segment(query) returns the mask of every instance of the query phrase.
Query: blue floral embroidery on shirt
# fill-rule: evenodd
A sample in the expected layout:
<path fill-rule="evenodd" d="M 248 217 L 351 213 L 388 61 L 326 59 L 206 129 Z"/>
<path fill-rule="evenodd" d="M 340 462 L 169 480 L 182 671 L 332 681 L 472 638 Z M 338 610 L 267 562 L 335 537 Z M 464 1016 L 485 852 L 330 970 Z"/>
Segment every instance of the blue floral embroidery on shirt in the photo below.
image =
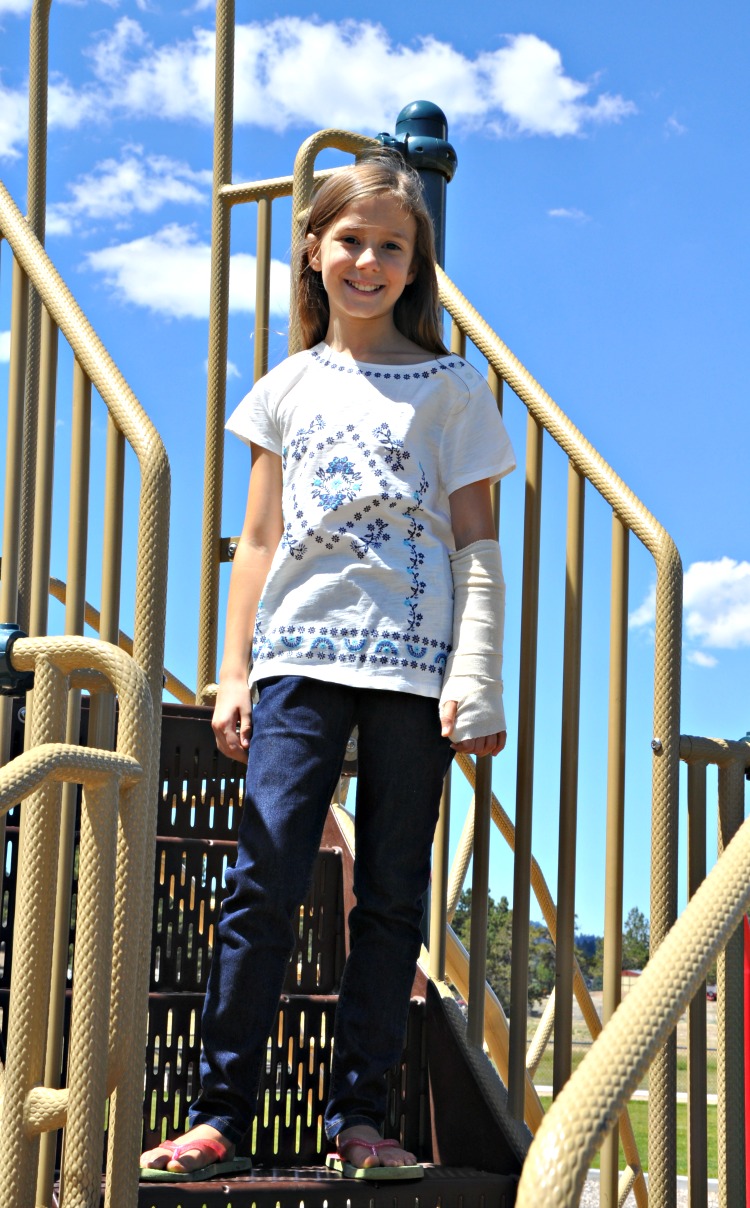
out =
<path fill-rule="evenodd" d="M 293 558 L 298 561 L 302 560 L 307 550 L 305 542 L 298 537 L 293 536 L 293 523 L 289 520 L 285 525 L 285 529 L 281 541 L 282 548 L 287 549 Z M 291 490 L 292 502 L 295 517 L 298 521 L 303 519 L 304 514 L 298 503 L 295 491 Z M 307 528 L 307 535 L 312 537 L 314 530 Z"/>
<path fill-rule="evenodd" d="M 374 430 L 374 435 L 388 451 L 384 459 L 387 465 L 389 465 L 393 472 L 398 472 L 403 469 L 403 463 L 410 458 L 410 453 L 404 449 L 404 442 L 393 435 L 388 424 L 384 422 Z"/>
<path fill-rule="evenodd" d="M 331 460 L 327 467 L 319 467 L 313 480 L 312 498 L 317 499 L 319 506 L 325 510 L 335 510 L 345 502 L 351 502 L 361 490 L 361 475 L 347 457 L 336 457 Z"/>
<path fill-rule="evenodd" d="M 368 524 L 366 535 L 355 535 L 350 547 L 360 560 L 363 560 L 370 549 L 380 549 L 383 543 L 390 540 L 390 534 L 385 531 L 388 527 L 388 523 L 378 517 L 375 521 Z"/>
<path fill-rule="evenodd" d="M 424 617 L 417 611 L 419 597 L 424 594 L 426 583 L 419 577 L 424 560 L 424 552 L 416 546 L 424 530 L 424 525 L 416 518 L 422 507 L 422 503 L 429 486 L 424 469 L 420 463 L 421 476 L 419 485 L 413 496 L 414 504 L 406 509 L 403 514 L 409 518 L 409 527 L 404 542 L 409 551 L 408 571 L 411 581 L 411 593 L 404 601 L 407 608 L 409 619 L 407 629 L 409 633 L 418 628 Z"/>
<path fill-rule="evenodd" d="M 334 643 L 328 637 L 318 637 L 311 643 L 310 650 L 318 653 L 318 657 L 324 658 L 330 661 L 336 661 L 336 656 Z"/>
<path fill-rule="evenodd" d="M 298 431 L 287 446 L 282 449 L 282 469 L 286 468 L 289 455 L 298 462 L 308 451 L 308 443 L 314 431 L 319 431 L 325 427 L 325 423 L 321 415 L 316 415 L 307 428 L 303 428 Z"/>

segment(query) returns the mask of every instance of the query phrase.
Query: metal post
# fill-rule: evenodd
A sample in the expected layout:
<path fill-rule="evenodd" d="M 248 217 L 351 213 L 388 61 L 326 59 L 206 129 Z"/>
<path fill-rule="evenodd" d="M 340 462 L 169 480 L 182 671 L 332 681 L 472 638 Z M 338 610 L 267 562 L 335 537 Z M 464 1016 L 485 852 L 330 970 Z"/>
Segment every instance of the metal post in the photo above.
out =
<path fill-rule="evenodd" d="M 410 103 L 401 110 L 396 121 L 395 137 L 383 132 L 376 137 L 385 146 L 398 150 L 407 162 L 418 171 L 423 183 L 426 201 L 434 224 L 437 261 L 443 267 L 445 258 L 445 216 L 447 183 L 453 178 L 457 165 L 456 151 L 447 141 L 448 127 L 447 118 L 441 109 L 431 102 L 422 100 Z"/>

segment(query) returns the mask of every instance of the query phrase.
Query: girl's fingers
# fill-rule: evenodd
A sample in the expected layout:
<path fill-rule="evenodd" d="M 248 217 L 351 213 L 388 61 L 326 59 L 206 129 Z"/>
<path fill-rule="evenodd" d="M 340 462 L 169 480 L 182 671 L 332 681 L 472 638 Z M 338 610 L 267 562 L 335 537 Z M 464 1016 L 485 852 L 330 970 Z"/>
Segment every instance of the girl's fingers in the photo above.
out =
<path fill-rule="evenodd" d="M 467 739 L 460 743 L 452 744 L 454 750 L 480 757 L 487 755 L 495 756 L 504 749 L 507 738 L 507 731 L 474 739 Z"/>
<path fill-rule="evenodd" d="M 450 737 L 454 729 L 458 705 L 456 701 L 449 700 L 444 702 L 440 710 L 441 724 L 441 735 L 444 737 Z M 460 749 L 455 747 L 453 749 Z"/>

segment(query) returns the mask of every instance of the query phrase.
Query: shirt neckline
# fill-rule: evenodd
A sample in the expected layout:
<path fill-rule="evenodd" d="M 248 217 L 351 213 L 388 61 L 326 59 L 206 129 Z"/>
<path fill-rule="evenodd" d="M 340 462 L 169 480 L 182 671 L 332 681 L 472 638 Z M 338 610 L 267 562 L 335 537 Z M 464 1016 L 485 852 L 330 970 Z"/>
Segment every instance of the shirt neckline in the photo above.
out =
<path fill-rule="evenodd" d="M 381 372 L 388 372 L 419 373 L 426 368 L 452 355 L 446 353 L 443 357 L 433 356 L 425 361 L 406 363 L 378 362 L 368 362 L 354 359 L 344 355 L 333 349 L 323 340 L 313 347 L 310 351 L 324 357 L 328 360 L 344 366 L 371 369 Z M 462 358 L 456 356 L 454 360 L 461 362 Z"/>

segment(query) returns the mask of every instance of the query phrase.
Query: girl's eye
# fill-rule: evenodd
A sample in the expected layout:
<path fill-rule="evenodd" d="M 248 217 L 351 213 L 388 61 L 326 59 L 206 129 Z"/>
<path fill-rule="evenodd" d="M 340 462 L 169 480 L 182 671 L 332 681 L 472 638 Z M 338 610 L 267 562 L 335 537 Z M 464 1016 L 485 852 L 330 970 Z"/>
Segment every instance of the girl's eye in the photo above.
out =
<path fill-rule="evenodd" d="M 392 242 L 385 243 L 386 250 L 395 251 L 401 251 L 400 245 L 396 243 Z"/>

